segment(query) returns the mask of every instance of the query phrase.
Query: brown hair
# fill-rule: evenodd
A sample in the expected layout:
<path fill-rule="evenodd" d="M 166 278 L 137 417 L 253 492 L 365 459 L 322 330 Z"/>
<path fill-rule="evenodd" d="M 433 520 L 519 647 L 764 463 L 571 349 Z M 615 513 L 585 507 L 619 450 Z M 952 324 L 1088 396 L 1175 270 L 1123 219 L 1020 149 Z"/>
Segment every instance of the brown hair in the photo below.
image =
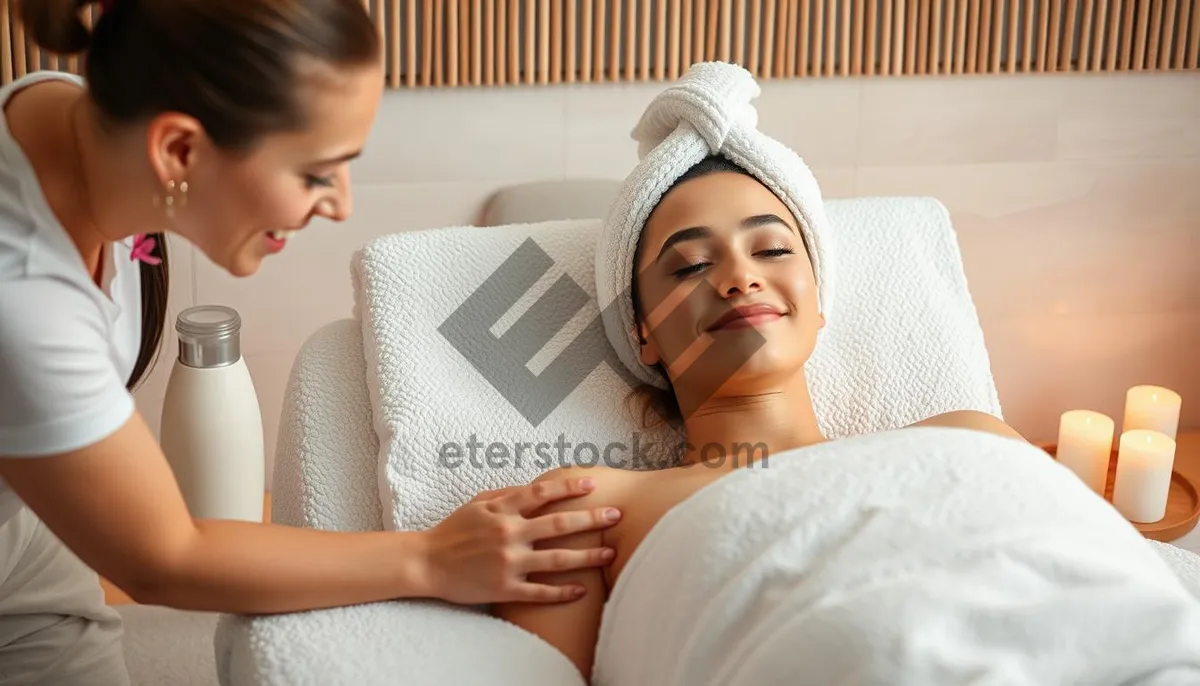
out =
<path fill-rule="evenodd" d="M 641 384 L 630 393 L 629 400 L 640 400 L 642 407 L 642 421 L 644 426 L 648 428 L 664 422 L 675 427 L 681 426 L 683 419 L 673 388 L 662 365 L 653 365 L 668 386 L 664 390 L 648 384 Z M 705 158 L 690 168 L 673 183 L 663 194 L 664 199 L 674 188 L 687 181 L 718 172 L 735 173 L 753 177 L 749 172 L 719 154 L 714 154 Z M 635 250 L 634 263 L 635 267 L 631 282 L 631 289 L 635 322 L 640 325 L 644 316 L 644 306 L 639 296 L 637 271 L 636 266 L 640 261 L 642 250 L 641 237 L 643 233 L 639 231 L 639 241 Z"/>
<path fill-rule="evenodd" d="M 361 0 L 109 0 L 91 32 L 80 19 L 81 10 L 96 0 L 20 0 L 20 19 L 38 46 L 61 55 L 86 52 L 84 78 L 105 126 L 118 127 L 147 121 L 162 112 L 180 112 L 196 118 L 217 146 L 230 151 L 247 151 L 265 134 L 302 129 L 307 124 L 301 86 L 306 62 L 337 66 L 364 65 L 379 58 L 379 36 Z M 141 264 L 142 336 L 137 362 L 127 385 L 131 390 L 141 381 L 156 354 L 167 322 L 168 262 L 164 235 L 153 234 L 160 265 Z"/>

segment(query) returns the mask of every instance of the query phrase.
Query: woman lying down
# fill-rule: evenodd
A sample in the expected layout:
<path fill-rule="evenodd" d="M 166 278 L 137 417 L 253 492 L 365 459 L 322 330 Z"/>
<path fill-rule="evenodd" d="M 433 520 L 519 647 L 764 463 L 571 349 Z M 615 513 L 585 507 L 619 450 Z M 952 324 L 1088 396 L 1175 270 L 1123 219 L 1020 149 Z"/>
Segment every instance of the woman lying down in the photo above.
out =
<path fill-rule="evenodd" d="M 643 686 L 842 684 L 916 685 L 1200 684 L 1200 603 L 1137 531 L 1074 476 L 990 415 L 964 411 L 935 416 L 907 429 L 831 441 L 822 436 L 806 383 L 805 366 L 825 322 L 820 281 L 833 267 L 821 244 L 824 219 L 815 185 L 799 158 L 737 118 L 737 99 L 754 90 L 747 73 L 728 65 L 699 65 L 651 105 L 636 132 L 655 143 L 627 182 L 622 198 L 643 198 L 650 207 L 615 206 L 598 244 L 597 281 L 600 295 L 631 293 L 626 321 L 612 320 L 609 335 L 632 371 L 650 383 L 677 412 L 690 446 L 766 444 L 769 466 L 733 460 L 703 463 L 693 449 L 675 468 L 654 471 L 570 467 L 597 480 L 590 506 L 615 505 L 626 514 L 617 526 L 559 541 L 578 548 L 613 546 L 618 556 L 608 568 L 548 576 L 547 583 L 581 583 L 588 591 L 580 600 L 556 605 L 501 604 L 493 612 L 556 646 L 592 684 Z M 691 345 L 700 339 L 718 353 L 698 355 Z"/>

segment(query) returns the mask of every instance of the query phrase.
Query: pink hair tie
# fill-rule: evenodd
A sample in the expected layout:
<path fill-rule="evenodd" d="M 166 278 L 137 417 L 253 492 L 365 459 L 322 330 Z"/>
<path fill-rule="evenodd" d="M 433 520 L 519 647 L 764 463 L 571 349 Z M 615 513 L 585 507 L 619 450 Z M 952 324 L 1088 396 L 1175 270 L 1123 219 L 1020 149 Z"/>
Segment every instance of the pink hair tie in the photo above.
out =
<path fill-rule="evenodd" d="M 161 258 L 151 255 L 156 245 L 156 241 L 153 237 L 149 237 L 145 234 L 138 234 L 134 239 L 133 246 L 130 257 L 131 261 L 140 261 L 152 265 L 157 265 L 161 264 Z"/>

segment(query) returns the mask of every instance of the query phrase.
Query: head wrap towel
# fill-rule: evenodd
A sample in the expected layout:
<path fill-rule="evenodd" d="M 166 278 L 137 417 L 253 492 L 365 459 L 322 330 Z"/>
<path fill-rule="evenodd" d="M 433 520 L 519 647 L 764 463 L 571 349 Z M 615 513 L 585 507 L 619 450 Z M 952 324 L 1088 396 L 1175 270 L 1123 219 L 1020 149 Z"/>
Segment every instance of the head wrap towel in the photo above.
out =
<path fill-rule="evenodd" d="M 655 369 L 642 363 L 635 328 L 631 283 L 637 244 L 648 216 L 674 182 L 703 159 L 717 153 L 741 167 L 770 189 L 790 209 L 800 228 L 816 278 L 819 310 L 828 318 L 830 297 L 829 268 L 830 234 L 817 180 L 798 154 L 757 130 L 757 113 L 751 101 L 762 92 L 751 74 L 739 65 L 709 62 L 694 64 L 683 77 L 654 98 L 631 133 L 638 146 L 639 163 L 623 183 L 597 240 L 595 273 L 598 304 L 603 313 L 606 334 L 624 365 L 640 380 L 660 388 L 667 388 L 667 380 Z"/>

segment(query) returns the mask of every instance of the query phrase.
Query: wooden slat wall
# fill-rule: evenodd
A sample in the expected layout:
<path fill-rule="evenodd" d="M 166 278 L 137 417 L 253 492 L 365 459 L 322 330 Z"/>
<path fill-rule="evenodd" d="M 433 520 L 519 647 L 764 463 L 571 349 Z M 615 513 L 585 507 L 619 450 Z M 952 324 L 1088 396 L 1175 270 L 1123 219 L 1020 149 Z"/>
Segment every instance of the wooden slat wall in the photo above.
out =
<path fill-rule="evenodd" d="M 387 46 L 388 87 L 395 88 L 674 80 L 693 62 L 709 60 L 736 61 L 760 78 L 1174 70 L 1196 70 L 1200 65 L 1200 0 L 364 0 Z M 7 0 L 0 0 L 0 76 L 5 82 L 40 67 L 78 72 L 79 62 L 41 54 L 27 39 Z"/>

